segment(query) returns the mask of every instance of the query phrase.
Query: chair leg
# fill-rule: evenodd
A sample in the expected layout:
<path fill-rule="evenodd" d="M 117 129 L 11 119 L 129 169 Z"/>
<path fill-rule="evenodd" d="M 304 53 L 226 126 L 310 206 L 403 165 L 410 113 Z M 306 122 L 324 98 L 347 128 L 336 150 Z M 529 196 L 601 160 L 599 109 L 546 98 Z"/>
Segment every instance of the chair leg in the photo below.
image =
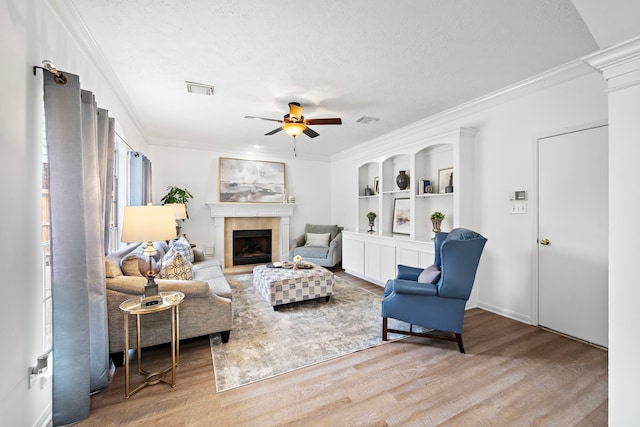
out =
<path fill-rule="evenodd" d="M 461 353 L 465 353 L 462 340 L 462 335 L 458 333 L 456 333 L 456 340 L 458 344 L 459 349 Z"/>
<path fill-rule="evenodd" d="M 382 322 L 382 337 L 383 341 L 387 341 L 387 323 L 388 319 L 385 317 L 383 317 Z"/>

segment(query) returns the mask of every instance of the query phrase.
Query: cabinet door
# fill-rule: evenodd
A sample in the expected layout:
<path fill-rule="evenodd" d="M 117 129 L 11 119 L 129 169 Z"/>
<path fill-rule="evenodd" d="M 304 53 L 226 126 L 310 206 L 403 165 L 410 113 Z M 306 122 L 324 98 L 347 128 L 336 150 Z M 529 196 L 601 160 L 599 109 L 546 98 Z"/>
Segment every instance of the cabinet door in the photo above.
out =
<path fill-rule="evenodd" d="M 364 240 L 359 240 L 346 237 L 343 233 L 342 252 L 342 266 L 346 272 L 360 275 L 364 275 L 364 261 L 365 257 L 364 252 L 365 245 L 364 244 Z"/>
<path fill-rule="evenodd" d="M 395 277 L 396 273 L 396 250 L 395 245 L 382 244 L 375 242 L 367 242 L 365 248 L 366 257 L 365 260 L 365 276 L 381 284 L 386 283 L 387 280 Z"/>

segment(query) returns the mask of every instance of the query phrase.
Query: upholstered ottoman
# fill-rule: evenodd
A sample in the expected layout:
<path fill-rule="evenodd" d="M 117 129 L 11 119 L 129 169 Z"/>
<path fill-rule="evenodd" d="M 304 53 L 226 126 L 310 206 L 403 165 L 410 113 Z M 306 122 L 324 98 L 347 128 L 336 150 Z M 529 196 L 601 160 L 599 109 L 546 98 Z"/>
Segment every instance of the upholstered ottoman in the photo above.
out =
<path fill-rule="evenodd" d="M 265 265 L 254 266 L 253 275 L 253 283 L 255 288 L 266 301 L 277 311 L 279 305 L 300 301 L 324 297 L 328 302 L 332 294 L 334 281 L 334 275 L 330 271 L 323 267 L 314 264 L 312 269 L 302 269 L 272 268 Z"/>

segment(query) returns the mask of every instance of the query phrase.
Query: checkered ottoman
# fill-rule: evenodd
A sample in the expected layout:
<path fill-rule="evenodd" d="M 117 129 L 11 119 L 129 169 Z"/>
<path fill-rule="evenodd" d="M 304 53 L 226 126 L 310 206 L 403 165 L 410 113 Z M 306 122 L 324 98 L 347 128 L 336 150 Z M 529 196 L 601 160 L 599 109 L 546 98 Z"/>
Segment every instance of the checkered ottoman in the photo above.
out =
<path fill-rule="evenodd" d="M 333 291 L 334 277 L 333 273 L 323 267 L 315 265 L 310 269 L 300 269 L 270 268 L 265 265 L 254 266 L 253 275 L 253 283 L 255 288 L 270 305 L 277 311 L 279 305 L 300 301 L 324 297 L 328 302 Z"/>

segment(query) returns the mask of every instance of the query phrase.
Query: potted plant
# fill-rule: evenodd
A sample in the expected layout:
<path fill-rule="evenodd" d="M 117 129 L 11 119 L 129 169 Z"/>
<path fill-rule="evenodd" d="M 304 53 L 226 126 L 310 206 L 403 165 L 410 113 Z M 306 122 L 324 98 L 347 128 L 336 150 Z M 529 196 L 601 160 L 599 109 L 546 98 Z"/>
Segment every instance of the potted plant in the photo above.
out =
<path fill-rule="evenodd" d="M 368 212 L 366 216 L 367 216 L 369 223 L 369 227 L 371 228 L 367 231 L 371 233 L 375 232 L 374 231 L 373 228 L 375 219 L 377 216 L 375 212 L 371 211 L 369 212 Z"/>
<path fill-rule="evenodd" d="M 160 200 L 163 205 L 168 204 L 185 204 L 186 217 L 189 218 L 187 206 L 189 199 L 193 198 L 192 194 L 185 188 L 185 189 L 180 188 L 175 186 L 167 186 L 168 193 Z"/>
<path fill-rule="evenodd" d="M 432 223 L 433 229 L 431 230 L 435 233 L 437 233 L 441 231 L 441 224 L 444 219 L 445 219 L 445 215 L 441 212 L 437 211 L 432 214 L 430 218 Z"/>

